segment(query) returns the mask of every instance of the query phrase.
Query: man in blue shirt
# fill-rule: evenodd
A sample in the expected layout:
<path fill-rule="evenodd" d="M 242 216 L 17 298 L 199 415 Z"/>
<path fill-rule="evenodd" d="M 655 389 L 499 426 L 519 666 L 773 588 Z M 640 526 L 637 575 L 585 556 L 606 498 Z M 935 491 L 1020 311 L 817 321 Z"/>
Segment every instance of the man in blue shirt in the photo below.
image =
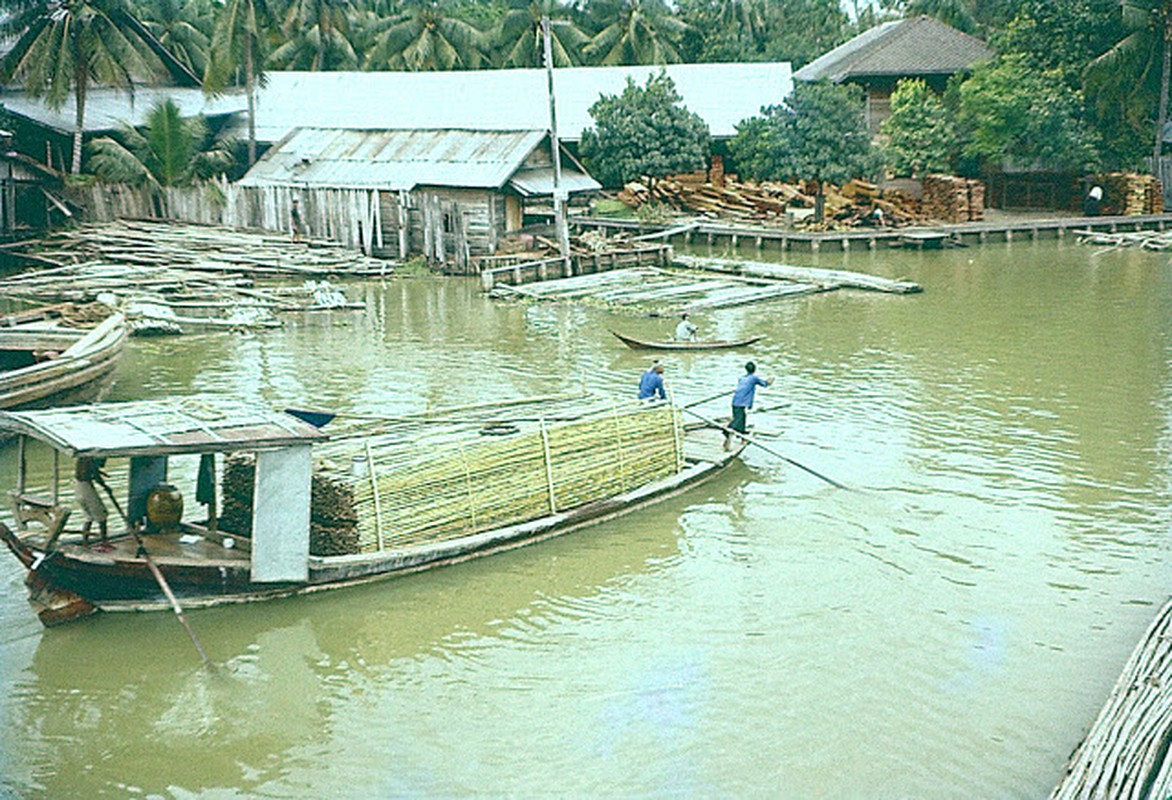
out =
<path fill-rule="evenodd" d="M 642 374 L 639 385 L 638 398 L 642 400 L 651 399 L 657 397 L 666 401 L 666 394 L 662 374 L 665 368 L 656 360 L 649 369 Z"/>
<path fill-rule="evenodd" d="M 756 366 L 754 362 L 750 361 L 745 364 L 746 373 L 739 379 L 732 401 L 732 419 L 728 427 L 740 433 L 745 433 L 747 424 L 747 410 L 752 407 L 757 386 L 768 387 L 772 381 L 764 379 L 755 374 Z M 733 436 L 726 433 L 724 449 L 731 450 L 733 443 Z"/>

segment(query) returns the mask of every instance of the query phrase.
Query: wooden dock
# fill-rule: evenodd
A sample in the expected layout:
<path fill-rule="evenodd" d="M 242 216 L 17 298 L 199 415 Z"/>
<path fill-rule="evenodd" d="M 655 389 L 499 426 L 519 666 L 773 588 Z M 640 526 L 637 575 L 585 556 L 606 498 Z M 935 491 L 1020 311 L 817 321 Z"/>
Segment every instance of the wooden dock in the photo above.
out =
<path fill-rule="evenodd" d="M 1050 796 L 1051 800 L 1152 800 L 1172 797 L 1172 761 L 1169 757 L 1169 747 L 1172 742 L 1172 600 L 1161 610 L 1132 654 L 1104 706 L 1085 737 L 1072 754 L 1062 779 Z"/>
<path fill-rule="evenodd" d="M 1090 232 L 1117 233 L 1131 231 L 1161 231 L 1172 228 L 1172 214 L 1096 217 L 1071 217 L 897 228 L 866 228 L 827 232 L 810 232 L 762 226 L 732 225 L 711 221 L 694 221 L 686 224 L 646 225 L 638 221 L 575 216 L 570 223 L 578 232 L 591 229 L 633 235 L 641 239 L 691 246 L 727 247 L 759 251 L 843 251 L 915 246 L 927 242 L 963 244 L 1061 239 Z"/>
<path fill-rule="evenodd" d="M 525 284 L 572 277 L 642 266 L 668 266 L 673 259 L 673 248 L 667 244 L 654 244 L 633 248 L 609 250 L 588 255 L 571 255 L 568 266 L 561 257 L 524 261 L 483 268 L 480 274 L 483 291 L 491 291 L 499 285 L 518 287 Z M 483 259 L 482 266 L 492 263 L 489 259 Z"/>

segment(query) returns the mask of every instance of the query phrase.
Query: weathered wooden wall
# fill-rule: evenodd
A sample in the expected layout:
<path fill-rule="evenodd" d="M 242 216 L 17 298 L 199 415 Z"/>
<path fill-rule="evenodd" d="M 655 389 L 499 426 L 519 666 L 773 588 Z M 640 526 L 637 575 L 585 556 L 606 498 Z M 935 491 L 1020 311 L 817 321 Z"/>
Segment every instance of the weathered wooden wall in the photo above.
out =
<path fill-rule="evenodd" d="M 460 273 L 470 269 L 469 256 L 493 254 L 505 229 L 505 198 L 498 193 L 475 189 L 424 189 L 404 194 L 388 191 L 349 189 L 311 189 L 288 187 L 244 187 L 223 181 L 192 188 L 155 189 L 103 184 L 71 188 L 71 199 L 85 210 L 86 220 L 100 222 L 123 218 L 166 219 L 291 233 L 291 198 L 298 197 L 307 238 L 328 238 L 367 253 L 400 258 L 422 253 L 430 261 L 448 264 Z"/>

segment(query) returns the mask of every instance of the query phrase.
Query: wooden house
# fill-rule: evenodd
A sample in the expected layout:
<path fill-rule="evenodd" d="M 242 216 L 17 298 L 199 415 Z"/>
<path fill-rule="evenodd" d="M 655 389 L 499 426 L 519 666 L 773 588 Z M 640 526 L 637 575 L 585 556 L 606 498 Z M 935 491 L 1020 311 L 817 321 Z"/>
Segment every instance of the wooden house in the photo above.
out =
<path fill-rule="evenodd" d="M 273 146 L 236 185 L 253 196 L 248 204 L 260 218 L 248 220 L 247 224 L 272 229 L 289 229 L 294 198 L 298 200 L 298 213 L 310 235 L 327 237 L 362 247 L 369 254 L 388 254 L 403 259 L 419 254 L 434 262 L 455 264 L 457 271 L 465 271 L 468 257 L 493 254 L 503 236 L 523 226 L 523 202 L 529 198 L 551 198 L 556 188 L 550 136 L 545 130 L 359 130 L 298 127 Z M 599 190 L 601 186 L 563 149 L 557 191 L 566 195 Z"/>
<path fill-rule="evenodd" d="M 870 29 L 826 53 L 793 74 L 794 82 L 829 81 L 833 83 L 852 83 L 862 86 L 866 90 L 868 126 L 873 135 L 878 135 L 881 122 L 890 115 L 890 97 L 897 83 L 903 79 L 921 79 L 936 92 L 943 92 L 947 82 L 954 74 L 968 72 L 978 63 L 992 58 L 995 54 L 985 43 L 927 15 L 888 22 Z"/>
<path fill-rule="evenodd" d="M 44 165 L 32 158 L 9 147 L 11 136 L 0 130 L 0 239 L 14 239 L 49 227 L 73 216 L 73 211 L 62 197 L 63 174 Z"/>

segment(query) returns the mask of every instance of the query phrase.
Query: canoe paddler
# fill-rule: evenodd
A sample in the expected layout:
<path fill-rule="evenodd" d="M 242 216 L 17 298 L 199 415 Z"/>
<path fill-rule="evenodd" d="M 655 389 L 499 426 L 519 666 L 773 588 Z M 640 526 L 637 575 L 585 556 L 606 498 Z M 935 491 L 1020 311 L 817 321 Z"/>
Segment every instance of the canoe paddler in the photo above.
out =
<path fill-rule="evenodd" d="M 675 339 L 679 341 L 687 341 L 692 342 L 696 341 L 697 326 L 690 321 L 687 312 L 681 313 L 681 320 L 677 325 L 675 331 Z"/>

